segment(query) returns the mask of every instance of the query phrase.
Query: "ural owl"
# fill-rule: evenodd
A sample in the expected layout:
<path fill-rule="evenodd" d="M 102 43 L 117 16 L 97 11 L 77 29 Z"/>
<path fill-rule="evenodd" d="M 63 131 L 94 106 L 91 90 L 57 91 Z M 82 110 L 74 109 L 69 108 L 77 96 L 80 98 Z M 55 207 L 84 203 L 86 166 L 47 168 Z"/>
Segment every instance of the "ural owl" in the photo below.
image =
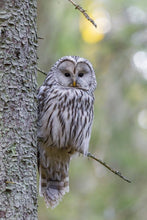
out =
<path fill-rule="evenodd" d="M 85 155 L 88 153 L 88 149 L 91 132 L 91 128 L 93 119 L 93 107 L 94 97 L 93 93 L 96 87 L 96 80 L 93 68 L 90 62 L 86 59 L 75 56 L 65 56 L 58 60 L 50 70 L 43 84 L 39 89 L 38 96 L 38 135 L 39 169 L 40 181 L 39 192 L 41 196 L 44 196 L 47 207 L 55 207 L 62 198 L 65 193 L 69 191 L 69 178 L 68 173 L 70 160 L 74 154 L 81 153 Z"/>

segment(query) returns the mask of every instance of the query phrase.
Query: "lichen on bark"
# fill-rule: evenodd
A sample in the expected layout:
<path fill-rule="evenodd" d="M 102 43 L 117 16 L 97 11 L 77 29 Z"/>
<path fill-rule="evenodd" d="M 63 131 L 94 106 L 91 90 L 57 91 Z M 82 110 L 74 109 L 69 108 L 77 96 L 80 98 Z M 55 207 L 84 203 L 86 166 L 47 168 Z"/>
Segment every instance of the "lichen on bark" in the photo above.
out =
<path fill-rule="evenodd" d="M 37 161 L 36 157 L 37 151 L 36 142 L 36 123 L 37 115 L 36 92 L 37 83 L 36 83 L 37 41 L 36 26 L 37 4 L 36 0 L 31 1 L 27 0 L 22 1 L 2 0 L 0 2 L 0 219 L 19 220 L 37 220 L 37 188 L 36 167 Z"/>

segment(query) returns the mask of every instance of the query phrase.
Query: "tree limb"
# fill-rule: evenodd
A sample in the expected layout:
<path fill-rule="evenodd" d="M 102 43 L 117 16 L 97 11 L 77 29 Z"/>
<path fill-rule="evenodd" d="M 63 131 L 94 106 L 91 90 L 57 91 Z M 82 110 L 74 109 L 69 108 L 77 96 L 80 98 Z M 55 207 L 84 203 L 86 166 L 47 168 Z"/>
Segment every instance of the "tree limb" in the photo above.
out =
<path fill-rule="evenodd" d="M 95 27 L 96 29 L 97 27 L 97 25 L 92 18 L 90 18 L 86 11 L 86 9 L 85 11 L 82 7 L 71 0 L 67 0 L 76 7 L 74 8 L 77 9 L 84 15 L 86 19 L 92 23 Z"/>
<path fill-rule="evenodd" d="M 114 173 L 114 174 L 118 176 L 124 180 L 129 183 L 131 183 L 131 181 L 125 177 L 118 171 L 112 168 L 107 164 L 101 160 L 97 158 L 89 152 L 88 152 L 86 156 L 93 159 L 98 162 L 104 166 L 109 170 Z"/>

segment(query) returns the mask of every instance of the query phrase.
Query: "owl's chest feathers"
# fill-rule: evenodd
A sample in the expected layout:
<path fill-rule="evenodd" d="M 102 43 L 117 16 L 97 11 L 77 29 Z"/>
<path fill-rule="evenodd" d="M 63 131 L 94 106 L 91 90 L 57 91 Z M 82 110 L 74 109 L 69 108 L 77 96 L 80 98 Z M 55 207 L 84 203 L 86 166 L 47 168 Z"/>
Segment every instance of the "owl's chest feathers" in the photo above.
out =
<path fill-rule="evenodd" d="M 76 148 L 80 151 L 84 152 L 83 147 L 89 148 L 88 147 L 91 130 L 91 128 L 93 117 L 93 97 L 88 94 L 87 92 L 80 90 L 73 89 L 69 90 L 62 90 L 64 91 L 57 90 L 51 91 L 46 99 L 44 104 L 45 108 L 44 109 L 44 113 L 42 119 L 42 125 L 43 123 L 42 129 L 44 140 L 49 146 L 56 146 L 60 148 L 64 147 L 67 148 Z"/>

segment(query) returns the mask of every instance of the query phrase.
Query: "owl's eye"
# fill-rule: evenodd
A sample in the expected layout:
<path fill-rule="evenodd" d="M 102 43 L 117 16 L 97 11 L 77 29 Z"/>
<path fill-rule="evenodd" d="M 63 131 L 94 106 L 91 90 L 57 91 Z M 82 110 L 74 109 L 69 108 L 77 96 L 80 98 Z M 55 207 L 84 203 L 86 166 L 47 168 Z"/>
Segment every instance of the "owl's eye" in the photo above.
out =
<path fill-rule="evenodd" d="M 79 77 L 83 77 L 84 73 L 79 73 L 78 75 Z"/>
<path fill-rule="evenodd" d="M 70 77 L 70 73 L 67 72 L 63 74 L 67 77 Z"/>

